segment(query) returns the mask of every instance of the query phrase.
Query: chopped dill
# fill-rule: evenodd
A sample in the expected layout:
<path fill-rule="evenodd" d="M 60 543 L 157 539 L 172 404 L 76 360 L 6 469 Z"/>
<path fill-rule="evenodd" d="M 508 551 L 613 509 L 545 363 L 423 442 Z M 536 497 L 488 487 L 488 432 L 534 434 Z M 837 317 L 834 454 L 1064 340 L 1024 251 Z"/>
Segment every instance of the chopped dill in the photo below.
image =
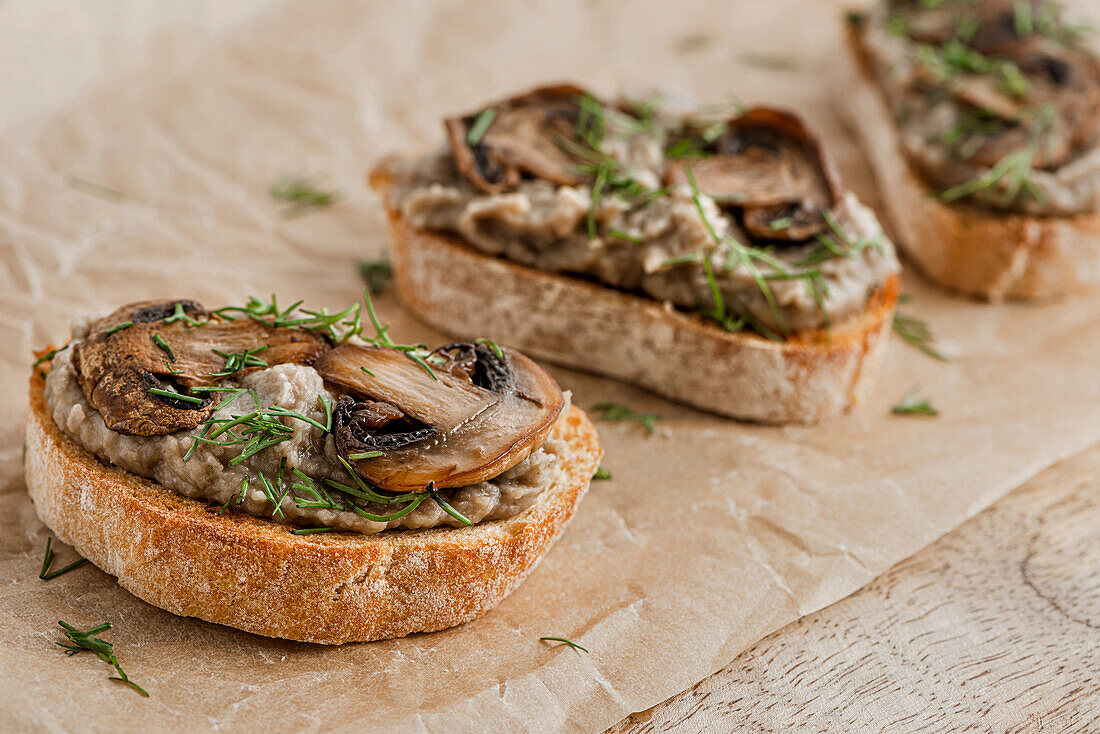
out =
<path fill-rule="evenodd" d="M 107 678 L 121 682 L 131 687 L 144 697 L 149 697 L 148 692 L 129 678 L 121 666 L 115 654 L 113 644 L 95 636 L 112 628 L 111 623 L 103 623 L 83 631 L 63 621 L 57 622 L 64 630 L 68 643 L 57 642 L 55 644 L 67 650 L 67 654 L 73 655 L 86 651 L 92 652 L 105 662 L 113 666 L 118 675 Z"/>
<path fill-rule="evenodd" d="M 940 361 L 949 362 L 949 358 L 942 353 L 934 346 L 935 338 L 927 322 L 897 310 L 893 318 L 893 331 L 914 347 L 929 356 Z"/>
<path fill-rule="evenodd" d="M 611 473 L 608 470 L 601 466 L 599 466 L 596 471 L 592 478 L 594 480 L 610 480 L 612 477 Z"/>
<path fill-rule="evenodd" d="M 609 229 L 608 234 L 614 238 L 638 245 L 644 241 L 642 237 L 630 234 L 617 229 Z"/>
<path fill-rule="evenodd" d="M 558 642 L 563 643 L 576 650 L 582 651 L 588 654 L 590 651 L 584 647 L 564 637 L 559 637 L 545 636 L 539 638 L 540 641 L 549 642 Z"/>
<path fill-rule="evenodd" d="M 434 490 L 434 483 L 429 485 L 428 493 L 435 502 L 448 514 L 466 526 L 472 526 L 474 523 L 467 518 L 455 508 L 441 498 L 436 490 Z"/>
<path fill-rule="evenodd" d="M 51 361 L 60 353 L 68 349 L 70 345 L 67 344 L 59 348 L 52 349 L 36 359 L 32 364 L 32 367 L 37 367 L 42 364 Z"/>
<path fill-rule="evenodd" d="M 649 434 L 654 434 L 656 430 L 656 423 L 660 418 L 660 414 L 649 412 L 637 412 L 621 404 L 610 402 L 601 402 L 592 407 L 599 414 L 597 418 L 602 421 L 610 422 L 633 421 L 644 427 Z"/>
<path fill-rule="evenodd" d="M 134 325 L 132 321 L 126 321 L 103 331 L 104 335 L 109 336 L 113 334 L 129 328 Z"/>
<path fill-rule="evenodd" d="M 52 538 L 47 538 L 47 542 L 44 557 L 39 576 L 40 580 L 50 580 L 68 572 L 86 563 L 87 559 L 81 558 L 55 571 L 50 570 L 53 562 L 54 554 L 51 545 Z"/>
<path fill-rule="evenodd" d="M 158 334 L 154 333 L 151 338 L 155 345 L 167 354 L 169 361 L 174 361 L 176 359 L 172 350 L 165 340 Z"/>
<path fill-rule="evenodd" d="M 271 347 L 267 344 L 240 352 L 229 353 L 213 348 L 212 352 L 226 360 L 225 365 L 221 371 L 210 373 L 210 377 L 226 377 L 231 376 L 245 369 L 253 367 L 268 367 L 268 362 L 255 355 Z"/>
<path fill-rule="evenodd" d="M 154 387 L 149 387 L 147 393 L 158 396 L 182 401 L 188 403 L 202 405 L 205 401 L 201 398 L 177 392 Z"/>
<path fill-rule="evenodd" d="M 393 274 L 393 265 L 388 259 L 384 258 L 376 261 L 359 261 L 358 266 L 360 276 L 365 283 L 368 290 L 372 295 L 380 295 Z"/>
<path fill-rule="evenodd" d="M 291 204 L 286 211 L 287 216 L 303 213 L 309 210 L 327 207 L 335 203 L 339 198 L 339 193 L 335 191 L 327 191 L 319 189 L 304 177 L 283 176 L 271 187 L 271 194 L 274 199 Z"/>
<path fill-rule="evenodd" d="M 931 404 L 930 400 L 926 398 L 918 400 L 917 395 L 920 386 L 915 386 L 906 392 L 901 401 L 892 407 L 892 413 L 900 415 L 917 415 L 936 416 L 940 413 Z"/>
<path fill-rule="evenodd" d="M 290 533 L 294 535 L 302 535 L 333 532 L 334 528 L 332 527 L 310 527 L 308 528 L 297 528 L 290 530 Z"/>
<path fill-rule="evenodd" d="M 484 344 L 490 347 L 497 357 L 499 359 L 504 359 L 504 355 L 502 349 L 493 341 L 486 338 L 479 338 L 475 340 L 478 343 Z"/>
<path fill-rule="evenodd" d="M 171 324 L 181 320 L 187 327 L 196 327 L 201 326 L 207 322 L 199 321 L 187 314 L 183 305 L 180 301 L 174 304 L 173 314 L 163 319 L 164 324 Z"/>
<path fill-rule="evenodd" d="M 496 115 L 495 109 L 487 108 L 479 112 L 472 123 L 467 134 L 467 143 L 472 147 L 478 146 L 494 120 Z"/>

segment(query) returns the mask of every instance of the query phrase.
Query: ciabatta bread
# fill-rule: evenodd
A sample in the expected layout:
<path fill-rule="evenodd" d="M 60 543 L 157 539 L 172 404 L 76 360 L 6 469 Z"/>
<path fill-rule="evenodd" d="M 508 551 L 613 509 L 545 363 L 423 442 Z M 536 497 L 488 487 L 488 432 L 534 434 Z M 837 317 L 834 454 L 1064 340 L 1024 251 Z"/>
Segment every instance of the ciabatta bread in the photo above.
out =
<path fill-rule="evenodd" d="M 477 618 L 508 595 L 538 563 L 572 516 L 598 466 L 601 454 L 595 429 L 581 410 L 573 408 L 557 422 L 553 435 L 566 441 L 570 448 L 559 482 L 544 490 L 534 505 L 512 518 L 462 527 L 415 531 L 393 530 L 371 535 L 351 532 L 293 535 L 292 527 L 239 512 L 217 515 L 218 507 L 173 493 L 154 482 L 104 464 L 65 435 L 50 418 L 43 396 L 44 380 L 37 375 L 31 379 L 25 466 L 26 483 L 39 517 L 60 538 L 143 600 L 179 615 L 196 617 L 266 636 L 326 644 L 394 638 L 416 632 L 440 630 Z"/>
<path fill-rule="evenodd" d="M 800 334 L 778 343 L 748 332 L 730 333 L 696 315 L 683 313 L 661 303 L 575 278 L 541 271 L 480 253 L 456 238 L 413 228 L 397 211 L 389 211 L 396 290 L 406 305 L 429 324 L 456 336 L 487 337 L 558 364 L 630 382 L 668 398 L 726 416 L 767 423 L 813 423 L 844 412 L 858 402 L 881 362 L 887 343 L 898 294 L 896 275 L 874 294 L 864 311 L 830 329 Z M 371 184 L 384 189 L 385 180 L 376 175 Z"/>

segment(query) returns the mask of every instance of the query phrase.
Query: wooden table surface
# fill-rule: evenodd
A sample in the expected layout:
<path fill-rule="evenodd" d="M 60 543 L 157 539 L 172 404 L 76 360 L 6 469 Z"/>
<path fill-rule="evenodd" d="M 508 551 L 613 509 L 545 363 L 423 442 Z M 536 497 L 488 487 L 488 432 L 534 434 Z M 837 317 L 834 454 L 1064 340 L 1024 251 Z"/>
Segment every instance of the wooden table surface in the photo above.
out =
<path fill-rule="evenodd" d="M 1000 502 L 848 598 L 773 633 L 696 687 L 621 722 L 609 734 L 751 731 L 766 732 L 942 732 L 946 731 L 1100 733 L 1100 445 L 1095 447 L 1044 472 Z"/>

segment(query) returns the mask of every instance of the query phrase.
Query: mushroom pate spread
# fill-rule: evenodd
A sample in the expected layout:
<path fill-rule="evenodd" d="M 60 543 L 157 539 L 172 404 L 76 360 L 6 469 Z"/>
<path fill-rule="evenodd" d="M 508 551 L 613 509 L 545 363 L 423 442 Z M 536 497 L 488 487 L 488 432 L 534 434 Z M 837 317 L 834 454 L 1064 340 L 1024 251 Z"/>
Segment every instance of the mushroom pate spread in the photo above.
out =
<path fill-rule="evenodd" d="M 334 317 L 277 310 L 254 300 L 247 308 L 207 312 L 189 300 L 126 306 L 105 319 L 74 326 L 72 345 L 53 358 L 44 389 L 49 412 L 60 429 L 102 461 L 150 479 L 175 492 L 281 522 L 368 533 L 389 529 L 452 526 L 510 517 L 528 508 L 560 478 L 564 442 L 549 435 L 569 401 L 547 374 L 523 356 L 492 344 L 459 343 L 430 352 L 391 343 L 383 327 L 373 339 L 358 334 L 358 309 Z"/>
<path fill-rule="evenodd" d="M 893 249 L 873 214 L 838 184 L 831 164 L 801 121 L 789 114 L 758 107 L 729 118 L 669 115 L 649 105 L 604 103 L 578 87 L 563 85 L 540 88 L 445 122 L 448 145 L 419 159 L 385 161 L 379 169 L 389 204 L 414 227 L 458 236 L 479 251 L 543 270 L 593 277 L 604 284 L 698 311 L 733 331 L 745 326 L 772 337 L 827 326 L 862 310 L 871 294 L 899 269 Z"/>
<path fill-rule="evenodd" d="M 1066 21 L 1061 4 L 1047 0 L 948 0 L 933 3 L 914 0 L 891 0 L 882 3 L 867 17 L 854 16 L 853 29 L 866 62 L 894 113 L 904 150 L 910 161 L 945 201 L 965 200 L 983 207 L 1030 214 L 1063 216 L 1100 211 L 1100 65 L 1095 54 L 1082 44 L 1081 27 Z"/>

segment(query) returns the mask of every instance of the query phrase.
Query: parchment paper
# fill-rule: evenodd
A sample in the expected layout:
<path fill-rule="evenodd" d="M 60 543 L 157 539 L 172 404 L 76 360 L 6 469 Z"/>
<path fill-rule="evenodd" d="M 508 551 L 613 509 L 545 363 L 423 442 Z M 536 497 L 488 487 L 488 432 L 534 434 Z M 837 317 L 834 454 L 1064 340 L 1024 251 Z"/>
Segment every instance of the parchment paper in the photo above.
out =
<path fill-rule="evenodd" d="M 841 598 L 977 512 L 1036 472 L 1100 439 L 1100 297 L 1038 307 L 982 305 L 946 296 L 907 275 L 908 309 L 928 320 L 955 362 L 940 365 L 895 339 L 874 395 L 857 413 L 816 428 L 767 428 L 737 424 L 673 405 L 614 382 L 554 369 L 582 408 L 609 399 L 663 415 L 654 437 L 627 423 L 600 426 L 611 481 L 597 482 L 559 543 L 518 591 L 483 619 L 454 630 L 380 643 L 325 647 L 269 640 L 160 611 L 135 599 L 99 570 L 86 566 L 48 583 L 36 578 L 47 534 L 23 490 L 20 456 L 30 349 L 67 336 L 66 319 L 141 298 L 190 296 L 214 306 L 269 292 L 337 308 L 358 297 L 355 259 L 377 257 L 387 246 L 378 203 L 362 184 L 363 174 L 380 153 L 436 144 L 440 115 L 537 81 L 573 78 L 606 93 L 657 86 L 683 101 L 714 101 L 734 92 L 748 101 L 775 101 L 807 112 L 857 191 L 870 198 L 875 190 L 832 110 L 839 6 L 828 2 L 523 2 L 375 3 L 296 1 L 267 10 L 179 68 L 145 67 L 46 119 L 0 137 L 0 400 L 4 418 L 0 434 L 0 730 L 290 730 L 519 731 L 598 730 L 694 684 L 771 630 Z M 68 659 L 58 647 L 57 619 L 88 626 L 107 620 L 125 670 L 152 693 L 148 700 L 107 681 L 108 667 L 89 655 Z M 344 195 L 331 209 L 288 219 L 267 192 L 285 174 L 312 174 Z M 385 296 L 378 304 L 399 338 L 436 344 L 443 340 Z M 917 382 L 943 414 L 933 419 L 891 416 L 889 407 Z M 541 635 L 567 636 L 591 650 L 589 655 L 537 641 Z"/>

